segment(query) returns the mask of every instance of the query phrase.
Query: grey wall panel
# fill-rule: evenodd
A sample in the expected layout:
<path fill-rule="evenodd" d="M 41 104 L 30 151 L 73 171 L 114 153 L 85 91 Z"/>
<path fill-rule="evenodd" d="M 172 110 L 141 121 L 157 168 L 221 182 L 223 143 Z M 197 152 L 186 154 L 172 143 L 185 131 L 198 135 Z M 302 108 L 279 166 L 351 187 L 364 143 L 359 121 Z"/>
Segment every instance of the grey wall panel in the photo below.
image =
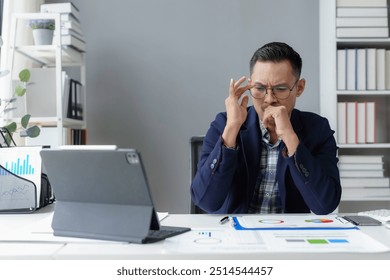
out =
<path fill-rule="evenodd" d="M 229 79 L 248 75 L 249 59 L 255 50 L 265 43 L 276 40 L 288 42 L 303 56 L 303 75 L 307 80 L 307 87 L 304 95 L 298 99 L 297 108 L 319 112 L 319 70 L 318 0 L 241 0 L 110 0 L 72 0 L 81 11 L 81 21 L 87 44 L 87 101 L 88 139 L 90 144 L 116 144 L 122 147 L 134 147 L 140 150 L 143 156 L 158 211 L 168 211 L 172 213 L 185 213 L 189 211 L 190 153 L 190 136 L 204 134 L 217 113 L 224 110 L 224 100 L 228 93 Z"/>

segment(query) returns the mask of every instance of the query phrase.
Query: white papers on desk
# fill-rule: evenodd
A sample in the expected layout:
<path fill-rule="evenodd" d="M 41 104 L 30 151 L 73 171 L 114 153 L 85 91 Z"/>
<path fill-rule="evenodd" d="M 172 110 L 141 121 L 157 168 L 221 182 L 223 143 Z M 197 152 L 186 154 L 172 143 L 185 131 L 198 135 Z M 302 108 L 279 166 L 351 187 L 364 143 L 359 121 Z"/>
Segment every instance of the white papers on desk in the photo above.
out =
<path fill-rule="evenodd" d="M 290 229 L 356 229 L 356 226 L 343 218 L 336 215 L 326 215 L 322 216 L 306 215 L 247 215 L 243 216 L 233 217 L 234 223 L 235 228 L 241 230 L 255 230 L 276 229 L 274 230 L 283 229 L 283 230 Z"/>
<path fill-rule="evenodd" d="M 238 231 L 231 229 L 225 229 L 217 228 L 213 229 L 207 228 L 201 229 L 193 229 L 189 232 L 164 240 L 165 249 L 168 251 L 173 251 L 183 253 L 189 252 L 196 253 L 230 253 L 235 252 L 239 253 L 258 252 L 264 252 L 268 250 L 267 246 L 261 236 L 254 231 Z"/>
<path fill-rule="evenodd" d="M 314 230 L 286 230 L 282 231 L 262 231 L 261 235 L 270 250 L 270 251 L 285 252 L 309 252 L 313 253 L 330 252 L 344 253 L 346 252 L 373 253 L 386 252 L 390 250 L 388 247 L 377 241 L 359 230 Z"/>
<path fill-rule="evenodd" d="M 202 253 L 253 253 L 257 252 L 266 253 L 278 252 L 295 253 L 348 253 L 352 252 L 361 253 L 376 253 L 389 251 L 390 249 L 384 245 L 358 230 L 274 230 L 259 231 L 257 230 L 235 230 L 231 228 L 201 229 L 198 228 L 184 234 L 167 239 L 164 244 L 167 251 Z"/>

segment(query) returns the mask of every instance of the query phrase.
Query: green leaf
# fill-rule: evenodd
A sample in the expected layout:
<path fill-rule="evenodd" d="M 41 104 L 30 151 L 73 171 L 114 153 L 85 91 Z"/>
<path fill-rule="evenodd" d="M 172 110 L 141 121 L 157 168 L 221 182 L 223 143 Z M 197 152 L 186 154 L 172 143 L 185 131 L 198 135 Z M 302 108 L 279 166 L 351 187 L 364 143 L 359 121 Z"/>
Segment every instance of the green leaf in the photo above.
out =
<path fill-rule="evenodd" d="M 23 96 L 26 92 L 26 87 L 25 87 L 21 85 L 17 85 L 15 89 L 15 94 L 18 96 Z"/>
<path fill-rule="evenodd" d="M 7 146 L 11 146 L 12 140 L 11 141 L 12 137 L 12 134 L 10 134 L 6 133 L 5 137 L 5 141 L 7 145 Z"/>
<path fill-rule="evenodd" d="M 27 128 L 29 121 L 31 117 L 31 115 L 29 114 L 25 114 L 27 115 L 23 116 L 21 120 L 21 124 L 23 128 Z"/>
<path fill-rule="evenodd" d="M 14 122 L 11 123 L 5 126 L 11 134 L 16 131 L 17 127 L 17 124 Z"/>
<path fill-rule="evenodd" d="M 23 69 L 23 70 L 19 72 L 19 78 L 21 82 L 23 82 L 27 83 L 29 81 L 30 77 L 30 71 L 27 69 Z"/>
<path fill-rule="evenodd" d="M 35 125 L 31 127 L 26 130 L 27 136 L 31 137 L 32 138 L 38 137 L 40 134 L 40 128 L 37 126 Z"/>

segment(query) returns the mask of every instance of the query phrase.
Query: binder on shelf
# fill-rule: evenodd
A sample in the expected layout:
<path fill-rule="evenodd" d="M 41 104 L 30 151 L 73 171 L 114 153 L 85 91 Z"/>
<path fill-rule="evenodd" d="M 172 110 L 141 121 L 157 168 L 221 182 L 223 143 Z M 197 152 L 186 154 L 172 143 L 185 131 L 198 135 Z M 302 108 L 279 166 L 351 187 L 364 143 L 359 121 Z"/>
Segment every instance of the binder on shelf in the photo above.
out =
<path fill-rule="evenodd" d="M 386 76 L 385 72 L 386 64 L 385 66 L 386 58 L 386 50 L 384 49 L 377 49 L 376 52 L 376 89 L 379 90 L 385 90 L 385 82 Z"/>
<path fill-rule="evenodd" d="M 390 50 L 386 50 L 385 55 L 385 86 L 386 90 L 390 90 Z"/>
<path fill-rule="evenodd" d="M 367 51 L 367 60 L 366 65 L 367 63 L 367 70 L 366 68 L 367 73 L 366 76 L 367 74 L 366 80 L 367 78 L 367 90 L 376 90 L 376 68 L 377 70 L 376 61 L 377 63 L 376 54 L 376 49 L 374 48 L 368 48 Z"/>
<path fill-rule="evenodd" d="M 357 142 L 357 102 L 347 102 L 347 134 L 346 132 L 347 138 L 347 144 L 356 144 Z"/>
<path fill-rule="evenodd" d="M 376 129 L 375 102 L 365 102 L 350 101 L 346 102 L 337 102 L 337 139 L 339 144 L 357 144 L 376 143 Z"/>
<path fill-rule="evenodd" d="M 337 125 L 338 131 L 337 129 L 338 134 L 337 139 L 338 137 L 338 143 L 341 144 L 346 144 L 347 142 L 347 102 L 338 102 L 337 107 L 338 105 L 337 120 Z"/>
<path fill-rule="evenodd" d="M 338 49 L 337 52 L 337 89 L 340 90 L 346 90 L 346 49 Z"/>
<path fill-rule="evenodd" d="M 366 103 L 364 102 L 360 102 L 358 103 L 357 104 L 357 122 L 356 126 L 357 130 L 357 143 L 362 144 L 368 143 L 367 142 L 366 138 L 367 132 L 367 128 L 366 115 L 367 117 L 366 108 Z"/>
<path fill-rule="evenodd" d="M 348 90 L 356 90 L 357 87 L 356 82 L 356 64 L 357 57 L 356 52 L 357 54 L 357 49 L 347 49 L 346 57 L 346 75 L 347 79 L 346 88 Z"/>
<path fill-rule="evenodd" d="M 357 59 L 356 66 L 357 69 L 356 74 L 357 76 L 356 81 L 357 79 L 356 84 L 357 90 L 366 90 L 366 49 L 357 49 L 357 56 L 356 61 Z"/>
<path fill-rule="evenodd" d="M 63 117 L 67 117 L 68 104 L 69 100 L 69 95 L 70 79 L 67 73 L 64 70 L 62 77 L 62 101 L 63 105 L 62 110 Z"/>
<path fill-rule="evenodd" d="M 376 143 L 376 107 L 376 103 L 374 102 L 367 102 L 366 105 L 366 134 L 366 139 L 367 143 Z"/>
<path fill-rule="evenodd" d="M 70 118 L 74 119 L 83 120 L 83 109 L 82 84 L 78 81 L 70 78 L 69 83 L 69 95 L 68 102 L 67 117 Z"/>
<path fill-rule="evenodd" d="M 383 48 L 350 48 L 348 49 L 337 49 L 337 62 L 336 66 L 337 76 L 337 90 L 357 90 L 361 91 L 368 90 L 390 90 L 390 51 Z"/>
<path fill-rule="evenodd" d="M 85 129 L 71 129 L 71 142 L 69 142 L 73 145 L 86 145 L 87 143 L 87 133 Z"/>

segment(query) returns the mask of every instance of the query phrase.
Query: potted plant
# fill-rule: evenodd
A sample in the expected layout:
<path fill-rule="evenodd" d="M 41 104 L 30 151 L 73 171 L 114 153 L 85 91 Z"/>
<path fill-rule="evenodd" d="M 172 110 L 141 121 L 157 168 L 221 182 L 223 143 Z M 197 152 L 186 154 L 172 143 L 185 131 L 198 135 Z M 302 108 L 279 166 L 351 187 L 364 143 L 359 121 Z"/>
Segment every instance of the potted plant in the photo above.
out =
<path fill-rule="evenodd" d="M 32 30 L 33 34 L 34 42 L 37 45 L 48 45 L 52 44 L 54 30 L 55 28 L 55 21 L 52 19 L 35 19 L 29 21 L 29 25 Z"/>
<path fill-rule="evenodd" d="M 32 126 L 29 126 L 30 114 L 25 114 L 21 119 L 20 126 L 19 128 L 17 123 L 13 121 L 1 128 L 3 139 L 0 140 L 4 140 L 6 145 L 10 146 L 13 141 L 12 138 L 13 133 L 19 132 L 20 137 L 31 137 L 33 138 L 39 136 L 40 132 L 40 128 L 36 125 Z M 15 88 L 13 95 L 10 99 L 2 100 L 0 98 L 0 105 L 4 105 L 3 107 L 2 114 L 0 114 L 0 118 L 4 114 L 16 109 L 13 105 L 18 97 L 25 96 L 27 89 L 27 85 L 30 78 L 30 72 L 28 69 L 24 69 L 19 72 L 19 84 Z"/>

